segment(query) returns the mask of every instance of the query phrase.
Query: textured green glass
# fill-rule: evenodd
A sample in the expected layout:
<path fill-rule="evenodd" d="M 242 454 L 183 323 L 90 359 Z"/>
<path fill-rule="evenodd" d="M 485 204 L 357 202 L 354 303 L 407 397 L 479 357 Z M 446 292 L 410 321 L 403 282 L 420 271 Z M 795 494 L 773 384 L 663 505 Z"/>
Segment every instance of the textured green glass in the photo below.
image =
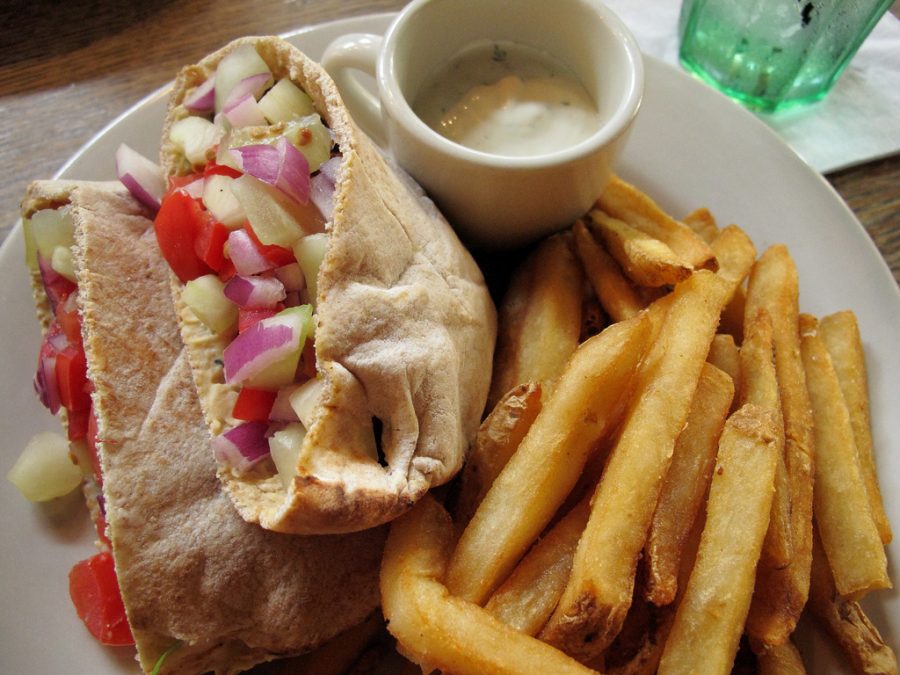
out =
<path fill-rule="evenodd" d="M 683 0 L 679 22 L 680 60 L 684 68 L 751 108 L 767 111 L 779 110 L 817 101 L 827 94 L 874 26 L 891 5 L 892 0 Z"/>

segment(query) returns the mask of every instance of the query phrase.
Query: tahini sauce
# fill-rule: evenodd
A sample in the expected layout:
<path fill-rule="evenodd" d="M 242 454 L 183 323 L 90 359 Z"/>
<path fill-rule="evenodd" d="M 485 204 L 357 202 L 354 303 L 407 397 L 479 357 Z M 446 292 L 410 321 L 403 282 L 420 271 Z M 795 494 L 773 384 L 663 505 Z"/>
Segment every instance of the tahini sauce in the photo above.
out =
<path fill-rule="evenodd" d="M 505 156 L 533 156 L 551 153 L 574 145 L 592 135 L 602 124 L 596 105 L 580 81 L 565 67 L 538 50 L 509 42 L 481 42 L 463 51 L 440 72 L 416 100 L 413 107 L 421 119 L 432 128 L 450 140 L 478 151 Z"/>

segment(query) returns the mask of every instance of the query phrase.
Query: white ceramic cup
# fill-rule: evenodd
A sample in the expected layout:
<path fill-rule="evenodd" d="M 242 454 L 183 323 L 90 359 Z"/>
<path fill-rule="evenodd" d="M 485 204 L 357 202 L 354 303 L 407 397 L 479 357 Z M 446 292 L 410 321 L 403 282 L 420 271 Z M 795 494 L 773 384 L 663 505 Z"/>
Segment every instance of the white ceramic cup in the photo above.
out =
<path fill-rule="evenodd" d="M 602 2 L 588 0 L 413 0 L 395 19 L 384 36 L 352 33 L 336 40 L 325 51 L 322 63 L 335 81 L 355 121 L 427 190 L 465 242 L 478 248 L 494 248 L 522 245 L 569 225 L 590 208 L 608 180 L 616 159 L 639 108 L 643 87 L 643 66 L 638 44 L 622 22 Z M 452 58 L 471 44 L 488 40 L 516 42 L 542 51 L 571 69 L 597 104 L 601 120 L 595 132 L 577 144 L 550 153 L 527 157 L 503 156 L 477 151 L 449 140 L 427 126 L 415 113 L 410 104 Z M 363 84 L 359 71 L 375 77 L 377 95 Z"/>

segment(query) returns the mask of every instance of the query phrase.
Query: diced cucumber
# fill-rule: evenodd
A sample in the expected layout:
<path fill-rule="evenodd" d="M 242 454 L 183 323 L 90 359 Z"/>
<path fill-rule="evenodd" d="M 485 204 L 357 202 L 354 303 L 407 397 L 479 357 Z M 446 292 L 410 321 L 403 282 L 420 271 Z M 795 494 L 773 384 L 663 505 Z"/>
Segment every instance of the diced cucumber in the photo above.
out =
<path fill-rule="evenodd" d="M 182 292 L 182 299 L 195 315 L 209 330 L 218 335 L 231 331 L 235 328 L 238 316 L 238 307 L 223 294 L 224 284 L 216 275 L 208 274 L 197 278 L 186 283 Z"/>
<path fill-rule="evenodd" d="M 294 391 L 290 396 L 290 404 L 302 424 L 308 429 L 311 427 L 314 416 L 314 411 L 318 405 L 320 395 L 324 387 L 324 380 L 318 377 L 309 380 L 298 387 Z"/>
<path fill-rule="evenodd" d="M 231 184 L 231 191 L 241 206 L 255 234 L 262 244 L 273 244 L 288 248 L 307 233 L 318 231 L 322 226 L 322 217 L 318 210 L 312 203 L 300 204 L 272 185 L 246 174 L 235 179 Z"/>
<path fill-rule="evenodd" d="M 269 440 L 270 454 L 286 490 L 297 472 L 297 460 L 306 435 L 306 429 L 300 423 L 291 423 L 281 430 L 275 433 Z"/>
<path fill-rule="evenodd" d="M 38 254 L 47 261 L 51 260 L 54 250 L 58 247 L 71 248 L 74 244 L 74 224 L 68 207 L 64 207 L 57 209 L 45 209 L 35 212 L 31 219 L 31 228 Z"/>
<path fill-rule="evenodd" d="M 240 203 L 232 192 L 231 188 L 234 178 L 219 174 L 214 174 L 207 177 L 204 182 L 203 199 L 204 204 L 214 218 L 230 229 L 235 229 L 243 224 L 246 217 Z"/>
<path fill-rule="evenodd" d="M 58 246 L 53 251 L 50 260 L 50 264 L 53 270 L 73 283 L 77 283 L 75 275 L 72 247 Z"/>
<path fill-rule="evenodd" d="M 270 124 L 288 121 L 295 118 L 311 114 L 314 110 L 312 99 L 289 79 L 283 78 L 276 83 L 259 101 L 260 108 Z"/>
<path fill-rule="evenodd" d="M 253 45 L 246 44 L 239 47 L 225 56 L 218 65 L 215 74 L 215 112 L 221 111 L 231 92 L 236 84 L 247 77 L 261 73 L 271 73 L 269 67 L 258 53 Z"/>
<path fill-rule="evenodd" d="M 69 445 L 67 440 L 59 434 L 51 432 L 44 432 L 36 435 L 29 441 L 21 454 L 7 474 L 7 479 L 14 484 L 29 502 L 42 502 L 66 495 L 80 485 L 82 480 L 82 471 L 69 459 Z"/>
<path fill-rule="evenodd" d="M 317 293 L 317 283 L 318 273 L 328 247 L 328 235 L 324 233 L 315 233 L 298 240 L 293 247 L 294 254 L 304 274 L 311 302 L 315 305 Z"/>
<path fill-rule="evenodd" d="M 224 129 L 201 117 L 195 116 L 189 116 L 177 121 L 172 124 L 169 136 L 170 140 L 184 155 L 193 166 L 201 166 L 207 163 L 209 154 L 212 148 L 217 145 L 224 134 Z"/>
<path fill-rule="evenodd" d="M 220 163 L 227 149 L 258 144 L 275 144 L 282 136 L 303 153 L 308 163 L 310 173 L 314 172 L 326 161 L 330 158 L 334 141 L 318 114 L 310 114 L 290 121 L 276 123 L 268 127 L 244 127 L 230 130 L 227 136 L 222 139 L 219 150 Z"/>

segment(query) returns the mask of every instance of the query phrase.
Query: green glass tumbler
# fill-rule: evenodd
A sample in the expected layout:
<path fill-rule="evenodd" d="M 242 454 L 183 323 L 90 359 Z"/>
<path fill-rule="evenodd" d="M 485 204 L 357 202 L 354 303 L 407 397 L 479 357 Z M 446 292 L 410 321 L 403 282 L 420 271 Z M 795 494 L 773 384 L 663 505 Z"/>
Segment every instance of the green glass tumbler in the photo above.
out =
<path fill-rule="evenodd" d="M 769 112 L 811 103 L 824 97 L 833 86 L 864 40 L 891 5 L 892 0 L 683 0 L 679 21 L 680 48 L 679 57 L 684 68 L 751 108 Z"/>

